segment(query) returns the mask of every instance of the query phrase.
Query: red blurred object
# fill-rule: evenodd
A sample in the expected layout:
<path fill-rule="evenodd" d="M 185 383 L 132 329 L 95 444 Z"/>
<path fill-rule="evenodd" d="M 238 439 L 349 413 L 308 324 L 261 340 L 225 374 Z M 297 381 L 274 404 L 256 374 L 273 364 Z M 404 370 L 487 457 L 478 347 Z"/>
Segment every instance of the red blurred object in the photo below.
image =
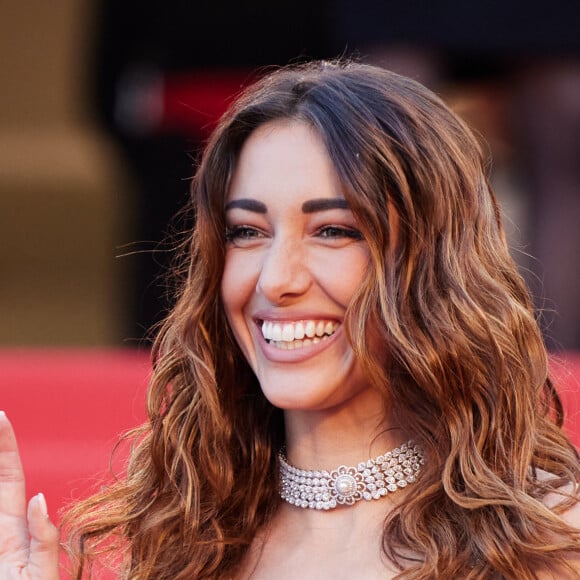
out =
<path fill-rule="evenodd" d="M 0 350 L 0 409 L 5 410 L 16 430 L 27 479 L 28 497 L 42 490 L 46 495 L 51 516 L 58 520 L 58 510 L 73 499 L 85 496 L 109 478 L 109 462 L 112 450 L 120 434 L 144 421 L 146 391 L 150 370 L 149 352 L 125 350 L 7 350 Z M 567 412 L 566 427 L 575 445 L 580 447 L 580 427 L 578 420 L 580 409 L 580 353 L 570 353 L 563 357 L 552 357 L 551 366 L 553 376 Z M 122 448 L 113 463 L 113 469 L 119 472 L 127 455 Z M 100 573 L 99 578 L 104 580 L 108 575 Z"/>
<path fill-rule="evenodd" d="M 148 351 L 141 352 L 128 350 L 7 350 L 0 350 L 0 409 L 4 410 L 14 426 L 27 479 L 27 494 L 29 498 L 41 490 L 46 496 L 50 515 L 54 521 L 59 521 L 59 511 L 72 500 L 86 496 L 105 482 L 111 480 L 111 468 L 117 473 L 121 472 L 127 453 L 127 448 L 120 448 L 111 467 L 111 453 L 121 433 L 144 422 L 147 383 L 150 372 L 150 356 Z M 97 576 L 102 580 L 115 577 L 103 572 Z M 68 576 L 62 572 L 63 580 Z"/>
<path fill-rule="evenodd" d="M 160 124 L 157 131 L 166 132 L 175 131 L 197 137 L 206 137 L 213 129 L 219 119 L 243 89 L 257 79 L 255 74 L 241 69 L 231 71 L 198 71 L 189 73 L 175 74 L 164 77 L 162 81 L 162 108 Z"/>
<path fill-rule="evenodd" d="M 564 426 L 575 446 L 580 450 L 580 352 L 569 352 L 565 354 L 551 357 L 550 366 L 551 377 L 562 400 L 565 412 L 565 417 Z"/>

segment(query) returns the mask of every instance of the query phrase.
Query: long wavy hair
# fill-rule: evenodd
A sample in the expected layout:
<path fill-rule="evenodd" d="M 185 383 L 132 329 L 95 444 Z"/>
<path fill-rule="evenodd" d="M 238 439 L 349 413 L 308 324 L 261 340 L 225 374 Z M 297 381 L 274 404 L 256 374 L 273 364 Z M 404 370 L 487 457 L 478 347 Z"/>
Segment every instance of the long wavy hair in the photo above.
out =
<path fill-rule="evenodd" d="M 345 196 L 370 249 L 371 263 L 364 281 L 349 306 L 345 322 L 350 342 L 374 386 L 384 395 L 385 413 L 391 408 L 423 447 L 427 460 L 418 482 L 384 523 L 383 550 L 401 568 L 400 578 L 535 578 L 538 569 L 566 570 L 566 557 L 580 551 L 579 537 L 542 501 L 549 492 L 580 480 L 579 457 L 562 429 L 562 407 L 547 372 L 547 355 L 527 290 L 508 251 L 498 207 L 486 177 L 486 161 L 479 144 L 466 125 L 431 92 L 410 79 L 374 67 L 346 62 L 315 62 L 274 71 L 243 92 L 218 125 L 207 144 L 192 185 L 192 206 L 196 224 L 184 252 L 184 273 L 176 303 L 159 332 L 153 350 L 153 373 L 148 398 L 148 422 L 130 434 L 134 442 L 126 478 L 74 507 L 67 517 L 78 579 L 84 575 L 96 555 L 113 549 L 123 563 L 122 577 L 138 579 L 232 578 L 257 532 L 267 524 L 279 506 L 277 452 L 284 441 L 283 414 L 264 397 L 228 326 L 219 294 L 224 261 L 224 205 L 232 172 L 244 142 L 258 126 L 283 118 L 307 123 L 322 137 L 341 182 Z M 387 357 L 367 349 L 368 324 L 380 334 Z M 575 502 L 571 494 L 560 510 Z"/>

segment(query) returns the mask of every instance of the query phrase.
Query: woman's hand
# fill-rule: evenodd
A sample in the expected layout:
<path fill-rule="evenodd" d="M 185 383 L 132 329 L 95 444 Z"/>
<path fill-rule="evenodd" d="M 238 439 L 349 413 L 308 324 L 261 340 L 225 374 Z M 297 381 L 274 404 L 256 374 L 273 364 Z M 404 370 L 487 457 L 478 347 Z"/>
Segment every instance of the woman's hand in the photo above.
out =
<path fill-rule="evenodd" d="M 0 579 L 5 580 L 59 580 L 58 563 L 59 537 L 58 531 L 49 519 L 44 496 L 40 494 L 34 496 L 26 507 L 25 482 L 15 436 L 11 425 L 3 411 L 0 411 Z"/>

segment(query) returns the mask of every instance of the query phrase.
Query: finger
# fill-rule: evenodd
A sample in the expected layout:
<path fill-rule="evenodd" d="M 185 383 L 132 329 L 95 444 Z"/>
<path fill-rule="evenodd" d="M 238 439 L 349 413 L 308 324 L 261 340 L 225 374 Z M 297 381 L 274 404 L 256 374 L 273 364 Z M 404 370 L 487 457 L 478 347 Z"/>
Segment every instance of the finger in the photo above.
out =
<path fill-rule="evenodd" d="M 16 439 L 11 424 L 3 411 L 0 411 L 0 514 L 4 514 L 24 518 L 26 511 L 25 486 L 24 476 L 18 450 Z"/>
<path fill-rule="evenodd" d="M 46 502 L 44 495 L 40 493 L 30 500 L 28 508 L 28 525 L 31 537 L 28 568 L 32 577 L 37 577 L 46 580 L 57 580 L 59 576 L 58 567 L 59 545 L 59 532 L 49 519 Z"/>

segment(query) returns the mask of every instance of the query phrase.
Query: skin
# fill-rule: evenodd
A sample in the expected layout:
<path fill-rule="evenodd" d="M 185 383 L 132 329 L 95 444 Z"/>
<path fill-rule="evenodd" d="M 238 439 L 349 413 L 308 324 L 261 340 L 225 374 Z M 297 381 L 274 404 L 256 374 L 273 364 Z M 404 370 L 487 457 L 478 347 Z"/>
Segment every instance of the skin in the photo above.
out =
<path fill-rule="evenodd" d="M 347 339 L 343 324 L 347 307 L 365 275 L 369 262 L 369 250 L 344 199 L 335 169 L 320 137 L 305 123 L 293 121 L 274 121 L 258 128 L 245 143 L 233 175 L 226 207 L 229 234 L 221 297 L 233 332 L 268 400 L 285 411 L 287 455 L 291 463 L 306 469 L 332 469 L 341 464 L 354 464 L 391 449 L 407 439 L 398 425 L 384 421 L 382 397 L 370 386 Z M 283 503 L 270 526 L 256 540 L 240 577 L 265 578 L 295 578 L 307 572 L 311 577 L 356 577 L 364 568 L 366 578 L 385 578 L 388 568 L 380 553 L 381 521 L 393 504 L 389 497 L 379 502 L 362 502 L 351 508 L 323 512 L 305 510 Z M 264 339 L 261 328 L 263 320 L 284 324 L 315 320 L 329 320 L 338 325 L 335 334 L 317 344 L 293 350 L 279 350 Z"/>
<path fill-rule="evenodd" d="M 371 388 L 348 342 L 343 322 L 349 302 L 364 278 L 369 262 L 369 250 L 344 199 L 336 172 L 320 137 L 306 124 L 293 121 L 277 121 L 261 126 L 247 139 L 234 172 L 226 205 L 228 236 L 225 268 L 222 281 L 222 300 L 232 329 L 266 396 L 272 404 L 286 411 L 288 457 L 305 468 L 320 467 L 320 461 L 333 461 L 338 446 L 341 461 L 358 461 L 369 454 L 369 442 L 376 436 L 383 406 L 381 396 Z M 261 328 L 264 319 L 280 325 L 311 321 L 331 321 L 337 328 L 333 335 L 315 344 L 292 350 L 278 349 L 264 339 Z M 384 452 L 385 435 L 372 447 Z M 402 442 L 401 433 L 393 441 Z M 356 441 L 349 445 L 350 434 Z M 350 446 L 354 454 L 348 458 Z"/>
<path fill-rule="evenodd" d="M 59 535 L 55 526 L 51 523 L 47 514 L 46 504 L 40 495 L 35 495 L 26 506 L 25 481 L 16 441 L 12 427 L 4 412 L 0 412 L 0 577 L 4 580 L 20 579 L 55 580 L 59 579 L 58 564 L 58 547 Z"/>

